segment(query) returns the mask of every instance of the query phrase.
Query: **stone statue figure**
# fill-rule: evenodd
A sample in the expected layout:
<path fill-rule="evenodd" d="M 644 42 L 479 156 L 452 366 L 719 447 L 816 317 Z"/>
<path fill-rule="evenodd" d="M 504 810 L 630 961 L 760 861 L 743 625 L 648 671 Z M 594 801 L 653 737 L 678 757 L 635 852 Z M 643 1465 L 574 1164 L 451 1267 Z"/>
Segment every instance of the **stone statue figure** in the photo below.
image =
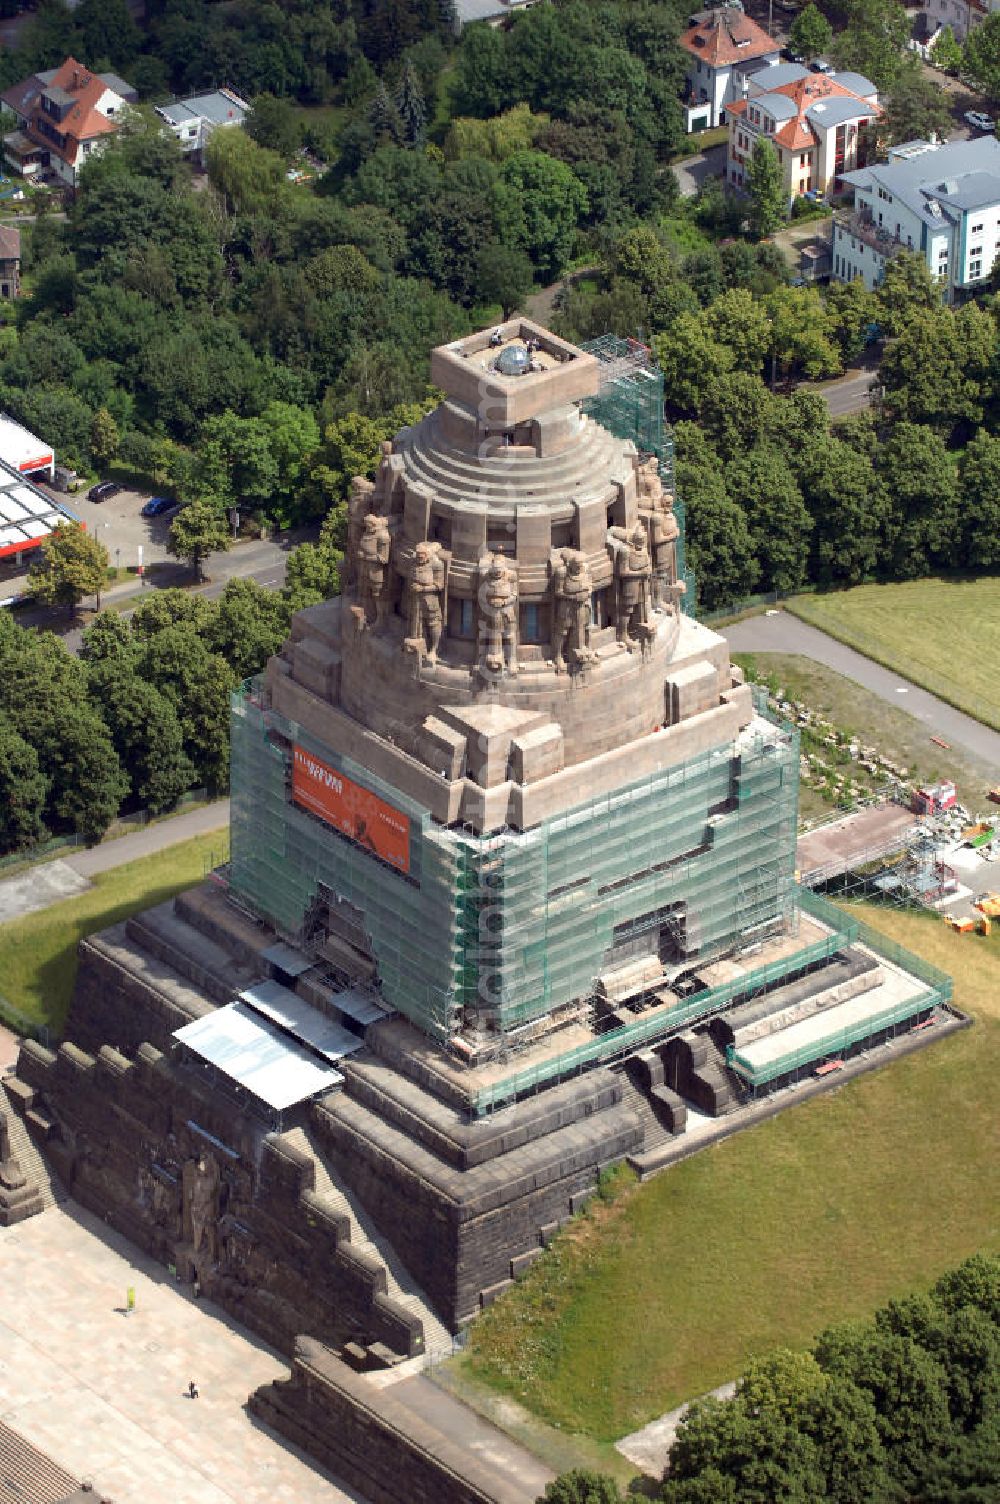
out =
<path fill-rule="evenodd" d="M 502 555 L 488 553 L 480 560 L 478 594 L 478 645 L 480 666 L 484 673 L 494 675 L 502 673 L 506 666 L 512 677 L 518 674 L 518 595 L 516 566 Z"/>
<path fill-rule="evenodd" d="M 348 500 L 348 518 L 344 586 L 349 588 L 357 584 L 357 569 L 359 548 L 365 525 L 365 519 L 372 509 L 375 489 L 373 482 L 362 476 L 355 476 L 351 481 Z"/>
<path fill-rule="evenodd" d="M 386 602 L 386 574 L 389 561 L 391 543 L 387 519 L 370 511 L 364 518 L 363 529 L 358 543 L 356 567 L 358 596 L 365 623 L 379 627 L 384 619 Z"/>
<path fill-rule="evenodd" d="M 423 644 L 422 651 L 431 665 L 436 664 L 443 625 L 442 597 L 446 579 L 445 564 L 438 544 L 422 542 L 416 545 L 409 578 L 411 615 L 409 641 Z"/>
<path fill-rule="evenodd" d="M 568 656 L 570 667 L 578 667 L 592 660 L 593 655 L 589 647 L 592 581 L 586 558 L 581 552 L 568 548 L 560 551 L 553 568 L 553 582 L 554 596 L 552 650 L 556 673 L 566 672 Z"/>
<path fill-rule="evenodd" d="M 637 467 L 638 511 L 646 531 L 654 576 L 670 584 L 674 583 L 676 568 L 675 542 L 679 535 L 679 527 L 673 512 L 674 499 L 672 494 L 664 490 L 657 458 L 653 456 Z"/>
<path fill-rule="evenodd" d="M 630 529 L 614 527 L 609 530 L 609 544 L 612 550 L 616 588 L 616 629 L 618 641 L 631 652 L 637 645 L 648 640 L 653 630 L 651 620 L 651 589 L 652 563 L 645 528 L 640 521 Z"/>

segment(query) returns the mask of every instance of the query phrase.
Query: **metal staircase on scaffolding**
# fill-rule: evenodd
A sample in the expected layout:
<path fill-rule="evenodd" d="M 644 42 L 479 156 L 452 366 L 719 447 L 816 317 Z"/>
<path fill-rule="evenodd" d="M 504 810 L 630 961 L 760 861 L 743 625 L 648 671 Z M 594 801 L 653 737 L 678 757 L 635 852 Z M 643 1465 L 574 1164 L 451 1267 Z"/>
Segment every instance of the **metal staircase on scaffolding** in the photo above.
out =
<path fill-rule="evenodd" d="M 385 1268 L 387 1279 L 387 1294 L 422 1322 L 425 1356 L 432 1360 L 450 1356 L 453 1350 L 452 1334 L 435 1313 L 422 1289 L 405 1269 L 388 1239 L 379 1232 L 354 1193 L 337 1178 L 315 1134 L 307 1127 L 297 1127 L 283 1134 L 284 1140 L 313 1159 L 315 1166 L 315 1194 L 330 1206 L 332 1212 L 348 1218 L 350 1226 L 350 1240 L 352 1247 L 377 1258 Z"/>

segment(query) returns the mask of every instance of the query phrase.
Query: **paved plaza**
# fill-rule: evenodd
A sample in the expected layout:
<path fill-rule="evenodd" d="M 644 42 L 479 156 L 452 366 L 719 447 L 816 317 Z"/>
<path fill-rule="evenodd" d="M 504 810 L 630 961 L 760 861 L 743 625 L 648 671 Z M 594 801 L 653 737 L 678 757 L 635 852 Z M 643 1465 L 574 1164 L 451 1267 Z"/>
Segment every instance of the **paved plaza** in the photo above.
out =
<path fill-rule="evenodd" d="M 197 1303 L 165 1271 L 77 1206 L 53 1209 L 0 1234 L 0 1417 L 70 1472 L 122 1504 L 339 1504 L 359 1498 L 247 1416 L 243 1407 L 253 1388 L 288 1371 L 281 1357 L 255 1341 L 212 1306 Z M 128 1286 L 135 1287 L 136 1311 L 124 1316 Z M 186 1398 L 186 1386 L 193 1377 L 201 1390 L 198 1400 Z"/>

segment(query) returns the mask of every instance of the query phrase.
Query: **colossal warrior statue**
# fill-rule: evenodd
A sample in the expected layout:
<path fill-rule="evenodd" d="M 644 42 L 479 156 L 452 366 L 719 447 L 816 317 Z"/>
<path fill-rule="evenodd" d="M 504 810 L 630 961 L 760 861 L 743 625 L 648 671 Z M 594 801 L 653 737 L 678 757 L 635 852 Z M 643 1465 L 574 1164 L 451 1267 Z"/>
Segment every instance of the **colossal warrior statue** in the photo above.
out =
<path fill-rule="evenodd" d="M 491 677 L 502 673 L 505 666 L 513 677 L 518 674 L 518 600 L 516 566 L 501 554 L 487 554 L 480 560 L 478 599 L 479 612 L 478 639 L 480 671 Z"/>
<path fill-rule="evenodd" d="M 357 566 L 361 541 L 365 526 L 365 520 L 373 507 L 375 484 L 363 476 L 354 476 L 351 481 L 348 502 L 347 545 L 345 555 L 345 569 L 344 586 L 349 587 L 357 584 Z"/>
<path fill-rule="evenodd" d="M 430 665 L 438 662 L 438 650 L 443 628 L 443 615 L 442 598 L 446 577 L 445 563 L 439 547 L 435 543 L 421 542 L 416 545 L 409 577 L 410 603 L 410 625 L 409 640 L 423 645 L 421 650 Z"/>
<path fill-rule="evenodd" d="M 364 622 L 377 628 L 383 623 L 386 604 L 386 573 L 390 555 L 391 542 L 387 519 L 370 511 L 365 518 L 357 550 L 356 573 L 359 603 L 364 613 Z"/>
<path fill-rule="evenodd" d="M 674 500 L 672 494 L 664 490 L 657 458 L 653 456 L 636 465 L 638 511 L 646 530 L 654 578 L 667 584 L 674 584 L 676 577 L 676 555 L 675 544 L 680 532 L 673 510 Z"/>
<path fill-rule="evenodd" d="M 616 527 L 609 529 L 608 538 L 613 558 L 616 587 L 616 627 L 618 640 L 630 651 L 650 637 L 655 629 L 651 619 L 652 612 L 651 589 L 652 563 L 644 526 L 639 522 L 630 530 Z"/>
<path fill-rule="evenodd" d="M 566 672 L 567 663 L 564 654 L 568 654 L 570 667 L 580 667 L 592 658 L 589 646 L 590 633 L 592 580 L 586 558 L 581 552 L 569 548 L 561 550 L 553 566 L 553 583 L 554 595 L 552 651 L 556 673 Z"/>

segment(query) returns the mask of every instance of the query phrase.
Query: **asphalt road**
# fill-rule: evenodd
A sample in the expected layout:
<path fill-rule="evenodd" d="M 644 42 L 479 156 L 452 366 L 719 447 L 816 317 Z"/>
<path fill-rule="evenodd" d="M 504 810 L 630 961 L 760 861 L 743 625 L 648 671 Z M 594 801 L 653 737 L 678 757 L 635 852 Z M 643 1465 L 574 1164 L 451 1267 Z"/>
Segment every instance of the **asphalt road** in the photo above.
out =
<path fill-rule="evenodd" d="M 288 554 L 309 532 L 275 540 L 257 540 L 240 544 L 227 554 L 214 555 L 205 561 L 204 570 L 209 579 L 195 591 L 209 599 L 217 598 L 232 578 L 252 579 L 269 588 L 277 589 L 284 583 Z M 26 606 L 18 609 L 16 619 L 22 625 L 51 631 L 60 637 L 72 652 L 79 652 L 83 628 L 80 617 L 63 609 Z M 154 575 L 143 582 L 133 579 L 102 594 L 102 606 L 112 600 L 133 599 L 146 591 L 176 585 L 189 586 L 192 574 L 186 565 L 159 565 Z M 127 608 L 121 613 L 127 618 L 131 610 Z"/>
<path fill-rule="evenodd" d="M 776 615 L 754 617 L 720 630 L 734 651 L 797 654 L 819 662 L 861 685 L 898 709 L 903 710 L 925 725 L 929 736 L 939 737 L 957 750 L 970 754 L 1000 771 L 1000 734 L 941 701 L 910 681 L 876 663 L 812 626 L 780 610 Z"/>
<path fill-rule="evenodd" d="M 851 372 L 844 376 L 835 380 L 813 388 L 826 402 L 831 418 L 843 416 L 867 410 L 870 405 L 870 387 L 875 375 L 875 371 L 866 369 L 861 371 Z"/>

